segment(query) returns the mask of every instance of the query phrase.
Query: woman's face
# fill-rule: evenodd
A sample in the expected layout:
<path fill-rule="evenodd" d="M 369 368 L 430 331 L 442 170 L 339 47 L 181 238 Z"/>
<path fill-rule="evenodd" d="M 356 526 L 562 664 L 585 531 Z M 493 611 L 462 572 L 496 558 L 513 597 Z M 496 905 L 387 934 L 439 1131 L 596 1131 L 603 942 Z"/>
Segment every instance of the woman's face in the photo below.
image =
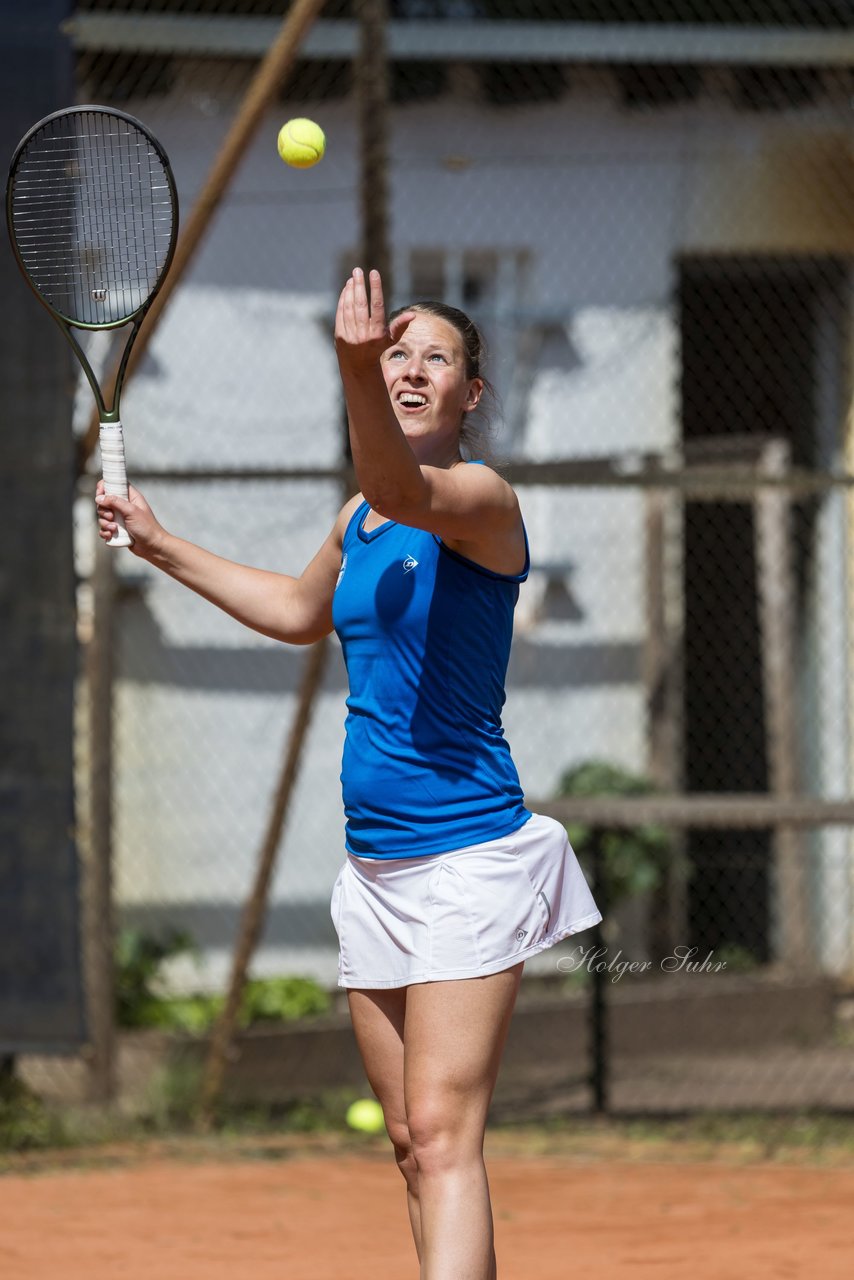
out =
<path fill-rule="evenodd" d="M 453 325 L 441 318 L 417 311 L 399 341 L 386 349 L 382 357 L 382 369 L 395 414 L 419 461 L 443 465 L 458 458 L 460 429 L 465 414 L 476 407 L 483 389 L 481 378 L 467 378 L 465 354 L 462 337 Z"/>

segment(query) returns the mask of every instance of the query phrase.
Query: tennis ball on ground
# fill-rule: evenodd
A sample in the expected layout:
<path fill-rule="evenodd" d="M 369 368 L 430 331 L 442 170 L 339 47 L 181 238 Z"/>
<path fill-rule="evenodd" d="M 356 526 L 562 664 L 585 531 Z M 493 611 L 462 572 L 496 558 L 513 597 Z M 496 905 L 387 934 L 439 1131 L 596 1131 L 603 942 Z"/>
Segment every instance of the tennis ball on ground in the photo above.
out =
<path fill-rule="evenodd" d="M 324 156 L 326 143 L 323 131 L 315 122 L 306 118 L 294 118 L 285 123 L 279 131 L 277 144 L 279 154 L 282 160 L 292 167 L 303 169 L 311 167 Z"/>
<path fill-rule="evenodd" d="M 384 1118 L 382 1108 L 379 1102 L 373 1099 L 359 1099 L 350 1105 L 346 1113 L 346 1122 L 350 1128 L 367 1133 L 378 1133 L 384 1130 Z"/>

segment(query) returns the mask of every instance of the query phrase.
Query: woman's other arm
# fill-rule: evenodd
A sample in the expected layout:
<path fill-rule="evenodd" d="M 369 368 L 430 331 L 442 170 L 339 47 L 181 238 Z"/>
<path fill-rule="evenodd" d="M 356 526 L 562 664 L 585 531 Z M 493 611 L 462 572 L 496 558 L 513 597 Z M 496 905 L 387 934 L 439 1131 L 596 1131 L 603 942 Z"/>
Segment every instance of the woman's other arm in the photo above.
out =
<path fill-rule="evenodd" d="M 353 498 L 340 512 L 333 529 L 299 578 L 235 563 L 168 532 L 159 524 L 142 494 L 131 486 L 129 501 L 105 496 L 99 483 L 98 504 L 100 536 L 107 541 L 115 530 L 114 511 L 120 512 L 134 541 L 133 552 L 250 628 L 271 638 L 293 644 L 309 644 L 332 632 L 332 599 L 340 567 L 342 541 L 346 526 L 361 497 Z"/>

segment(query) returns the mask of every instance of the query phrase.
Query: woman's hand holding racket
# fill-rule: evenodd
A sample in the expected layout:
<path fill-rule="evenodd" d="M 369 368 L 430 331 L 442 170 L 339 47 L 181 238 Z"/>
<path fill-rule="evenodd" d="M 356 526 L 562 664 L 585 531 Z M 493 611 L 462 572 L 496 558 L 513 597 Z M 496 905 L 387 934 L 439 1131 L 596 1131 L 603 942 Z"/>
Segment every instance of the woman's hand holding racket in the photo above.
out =
<path fill-rule="evenodd" d="M 133 486 L 129 485 L 129 497 L 125 499 L 107 493 L 103 480 L 98 480 L 96 492 L 96 501 L 99 535 L 103 541 L 109 545 L 113 542 L 119 528 L 124 527 L 133 539 L 130 549 L 135 555 L 147 560 L 154 559 L 162 548 L 167 532 L 156 518 L 144 496 Z"/>

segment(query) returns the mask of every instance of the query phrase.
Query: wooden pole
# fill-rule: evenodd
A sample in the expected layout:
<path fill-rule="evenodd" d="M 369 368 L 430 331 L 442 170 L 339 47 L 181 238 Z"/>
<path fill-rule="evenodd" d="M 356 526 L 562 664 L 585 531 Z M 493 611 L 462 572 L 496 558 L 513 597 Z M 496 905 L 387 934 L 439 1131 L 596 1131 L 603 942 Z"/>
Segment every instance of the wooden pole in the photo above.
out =
<path fill-rule="evenodd" d="M 212 1126 L 216 1102 L 221 1091 L 228 1051 L 233 1038 L 250 963 L 261 933 L 275 862 L 314 705 L 320 688 L 329 645 L 325 637 L 311 648 L 303 677 L 296 718 L 292 728 L 258 861 L 254 886 L 243 913 L 224 1010 L 214 1030 L 202 1090 L 200 1122 L 205 1129 Z M 360 123 L 363 139 L 368 133 L 374 176 L 379 188 L 369 198 L 364 177 L 362 184 L 363 225 L 363 253 L 371 260 L 365 265 L 378 267 L 387 283 L 387 257 L 382 256 L 386 230 L 375 210 L 385 208 L 384 153 L 375 139 L 379 137 L 376 122 L 369 120 L 364 95 L 360 94 Z M 374 66 L 377 50 L 384 42 L 384 19 L 371 29 L 371 37 L 366 36 L 363 23 L 361 51 L 357 71 L 357 83 L 375 86 L 373 74 L 360 75 L 358 70 Z M 376 5 L 383 0 L 363 0 L 363 4 L 375 6 L 371 16 L 376 20 Z M 310 0 L 313 18 L 322 5 Z M 372 211 L 369 219 L 364 211 L 369 203 Z M 345 432 L 345 462 L 348 457 Z M 363 175 L 365 145 L 363 141 Z M 370 238 L 366 229 L 372 227 Z"/>
<path fill-rule="evenodd" d="M 648 776 L 658 790 L 673 791 L 678 786 L 678 726 L 676 721 L 674 691 L 676 658 L 667 611 L 666 527 L 671 495 L 662 490 L 650 489 L 644 494 L 645 552 L 645 593 L 646 633 L 643 664 L 648 727 Z"/>
<path fill-rule="evenodd" d="M 770 792 L 785 800 L 797 795 L 799 781 L 796 710 L 797 693 L 795 575 L 792 561 L 791 500 L 786 490 L 766 488 L 757 493 L 754 504 L 758 592 Z M 804 973 L 812 968 L 813 959 L 809 936 L 809 901 L 805 879 L 804 834 L 779 827 L 774 832 L 777 918 L 781 961 Z M 765 444 L 760 460 L 761 473 L 777 477 L 786 473 L 789 465 L 789 444 L 782 439 Z"/>
<path fill-rule="evenodd" d="M 227 1056 L 233 1037 L 250 963 L 262 931 L 269 891 L 285 821 L 293 792 L 315 701 L 320 688 L 329 645 L 325 636 L 309 650 L 300 690 L 298 704 L 259 855 L 253 888 L 244 908 L 232 963 L 232 969 L 225 1007 L 213 1031 L 201 1094 L 201 1125 L 208 1129 L 213 1122 L 215 1105 L 221 1090 Z"/>
<path fill-rule="evenodd" d="M 647 728 L 647 774 L 657 791 L 673 793 L 680 787 L 681 729 L 680 691 L 681 687 L 681 649 L 678 629 L 670 615 L 668 585 L 672 572 L 667 553 L 667 531 L 678 495 L 663 489 L 649 489 L 644 492 L 645 516 L 645 592 L 646 620 L 643 669 L 646 694 Z M 671 852 L 664 880 L 651 894 L 649 925 L 649 944 L 652 954 L 669 954 L 684 929 L 687 918 L 686 887 L 681 869 L 684 861 L 685 833 L 677 829 L 671 833 Z"/>
<path fill-rule="evenodd" d="M 202 190 L 180 235 L 170 270 L 142 326 L 129 360 L 126 378 L 130 377 L 146 350 L 172 294 L 182 280 L 224 194 L 245 154 L 248 145 L 291 68 L 302 41 L 322 8 L 325 0 L 294 0 L 277 37 L 256 71 L 232 125 L 219 151 Z M 98 414 L 94 411 L 78 449 L 78 472 L 83 472 L 98 440 L 100 426 Z M 114 382 L 118 367 L 117 361 L 106 384 Z"/>
<path fill-rule="evenodd" d="M 789 798 L 766 793 L 737 793 L 707 792 L 686 794 L 649 794 L 637 796 L 575 796 L 558 799 L 534 796 L 527 800 L 528 807 L 533 811 L 556 819 L 564 825 L 575 823 L 624 830 L 646 825 L 724 830 L 734 829 L 767 830 L 775 828 L 813 828 L 825 826 L 845 826 L 854 828 L 854 801 L 847 799 L 828 800 L 800 795 Z"/>
<path fill-rule="evenodd" d="M 113 715 L 113 655 L 115 587 L 115 557 L 109 550 L 97 544 L 92 575 L 89 632 L 85 651 L 88 789 L 86 819 L 87 830 L 83 846 L 83 910 L 89 1040 L 86 1056 L 89 1073 L 89 1096 L 92 1101 L 106 1102 L 114 1098 L 116 1079 L 115 976 L 115 945 L 112 882 L 113 805 L 112 801 Z"/>

